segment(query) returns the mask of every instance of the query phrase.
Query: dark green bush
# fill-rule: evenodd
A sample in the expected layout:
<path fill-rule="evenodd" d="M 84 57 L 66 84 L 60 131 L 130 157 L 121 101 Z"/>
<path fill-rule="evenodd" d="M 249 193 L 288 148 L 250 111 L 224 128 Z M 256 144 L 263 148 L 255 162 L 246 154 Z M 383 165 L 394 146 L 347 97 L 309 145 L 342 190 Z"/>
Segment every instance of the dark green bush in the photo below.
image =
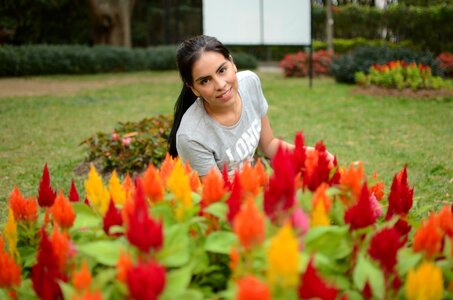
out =
<path fill-rule="evenodd" d="M 337 82 L 354 83 L 354 74 L 359 71 L 361 71 L 367 74 L 371 65 L 376 64 L 383 64 L 393 60 L 403 60 L 409 63 L 413 62 L 422 64 L 430 67 L 432 71 L 433 75 L 442 76 L 442 70 L 440 66 L 440 61 L 435 57 L 433 53 L 424 51 L 418 51 L 407 48 L 390 48 L 385 46 L 373 47 L 365 46 L 367 47 L 358 47 L 346 54 L 337 57 L 333 59 L 330 65 L 330 72 L 335 78 Z"/>
<path fill-rule="evenodd" d="M 101 163 L 104 172 L 115 170 L 120 173 L 131 173 L 143 171 L 150 162 L 157 166 L 164 160 L 167 151 L 167 139 L 174 119 L 170 116 L 162 115 L 158 115 L 153 117 L 144 119 L 138 122 L 131 122 L 121 123 L 111 132 L 99 132 L 80 143 L 87 146 L 87 156 L 86 160 L 90 162 L 97 161 Z"/>

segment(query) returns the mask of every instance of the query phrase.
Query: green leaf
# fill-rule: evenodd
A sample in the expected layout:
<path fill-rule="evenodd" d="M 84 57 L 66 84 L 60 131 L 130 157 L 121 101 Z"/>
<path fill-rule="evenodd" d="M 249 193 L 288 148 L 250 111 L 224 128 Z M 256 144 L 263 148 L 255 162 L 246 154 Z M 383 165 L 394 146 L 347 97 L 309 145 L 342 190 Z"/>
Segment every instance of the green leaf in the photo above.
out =
<path fill-rule="evenodd" d="M 164 291 L 160 298 L 164 300 L 167 299 L 173 299 L 177 298 L 182 294 L 186 292 L 190 282 L 192 276 L 190 267 L 185 267 L 178 269 L 174 270 L 167 273 L 165 290 Z"/>
<path fill-rule="evenodd" d="M 157 255 L 158 259 L 164 266 L 169 267 L 180 267 L 184 265 L 189 262 L 190 258 L 189 243 L 190 241 L 188 237 L 188 229 L 187 225 L 183 224 L 175 224 L 164 230 L 164 244 L 163 248 L 159 251 Z"/>
<path fill-rule="evenodd" d="M 307 234 L 304 239 L 306 249 L 310 252 L 314 252 L 318 253 L 323 254 L 334 259 L 340 259 L 345 257 L 349 255 L 352 251 L 352 243 L 350 235 L 348 233 L 348 228 L 345 226 L 340 227 L 336 226 L 324 226 L 312 228 Z"/>
<path fill-rule="evenodd" d="M 152 215 L 155 219 L 161 219 L 165 225 L 165 226 L 169 226 L 173 224 L 175 224 L 176 220 L 172 209 L 169 201 L 160 201 L 153 206 L 151 211 Z"/>
<path fill-rule="evenodd" d="M 411 268 L 412 269 L 416 267 L 416 266 L 424 256 L 420 253 L 414 253 L 411 248 L 403 248 L 398 251 L 397 256 L 397 265 L 396 267 L 400 276 L 405 276 Z"/>
<path fill-rule="evenodd" d="M 59 281 L 59 285 L 63 294 L 63 298 L 66 299 L 72 299 L 76 291 L 75 290 L 73 286 L 69 284 L 62 281 Z"/>
<path fill-rule="evenodd" d="M 78 245 L 77 248 L 81 253 L 92 258 L 97 262 L 109 266 L 115 266 L 117 262 L 119 257 L 120 249 L 123 243 L 122 239 L 118 239 L 114 240 L 103 240 L 91 242 L 84 244 Z"/>
<path fill-rule="evenodd" d="M 226 217 L 228 212 L 228 206 L 226 203 L 222 202 L 215 202 L 204 209 L 204 212 L 210 213 L 212 215 L 216 216 L 221 221 L 226 221 Z"/>
<path fill-rule="evenodd" d="M 362 291 L 367 281 L 371 288 L 374 296 L 378 299 L 384 299 L 385 295 L 385 290 L 384 275 L 381 270 L 377 267 L 362 254 L 359 254 L 356 266 L 353 272 L 353 281 L 356 287 L 361 291 Z"/>
<path fill-rule="evenodd" d="M 83 203 L 74 203 L 73 208 L 76 215 L 75 219 L 74 224 L 71 229 L 71 231 L 78 231 L 83 229 L 94 228 L 98 228 L 102 227 L 102 218 L 93 211 L 90 207 Z"/>
<path fill-rule="evenodd" d="M 29 277 L 28 279 L 22 280 L 21 283 L 20 287 L 16 289 L 16 291 L 18 295 L 18 299 L 31 299 L 29 300 L 39 299 L 39 298 L 36 294 L 33 288 L 31 279 Z M 5 298 L 0 298 L 3 299 L 8 299 L 7 297 Z"/>
<path fill-rule="evenodd" d="M 180 300 L 203 300 L 204 298 L 204 296 L 202 292 L 197 290 L 191 289 L 188 290 L 181 294 L 177 297 L 171 299 Z"/>
<path fill-rule="evenodd" d="M 222 231 L 217 231 L 211 233 L 207 238 L 205 244 L 205 250 L 216 253 L 225 254 L 229 254 L 233 245 L 234 245 L 238 242 L 237 237 L 234 233 L 230 232 Z"/>

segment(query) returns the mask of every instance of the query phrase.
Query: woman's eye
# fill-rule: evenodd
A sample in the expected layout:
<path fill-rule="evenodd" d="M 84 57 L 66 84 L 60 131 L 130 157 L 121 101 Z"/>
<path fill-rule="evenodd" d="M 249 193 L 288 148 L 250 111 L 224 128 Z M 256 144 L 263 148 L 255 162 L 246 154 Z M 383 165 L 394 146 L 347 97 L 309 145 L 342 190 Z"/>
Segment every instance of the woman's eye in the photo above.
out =
<path fill-rule="evenodd" d="M 204 79 L 200 81 L 200 84 L 204 85 L 208 83 L 209 80 L 208 79 Z"/>
<path fill-rule="evenodd" d="M 222 67 L 219 71 L 221 73 L 222 73 L 226 72 L 227 68 L 226 67 Z"/>

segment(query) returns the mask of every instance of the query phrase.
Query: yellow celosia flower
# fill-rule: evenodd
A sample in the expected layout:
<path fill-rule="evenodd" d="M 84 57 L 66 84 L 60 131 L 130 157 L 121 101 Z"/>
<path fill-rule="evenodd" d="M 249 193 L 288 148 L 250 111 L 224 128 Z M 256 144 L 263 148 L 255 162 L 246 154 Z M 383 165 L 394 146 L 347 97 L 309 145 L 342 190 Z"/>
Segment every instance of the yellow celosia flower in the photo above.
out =
<path fill-rule="evenodd" d="M 6 238 L 8 242 L 10 254 L 12 257 L 16 257 L 17 252 L 17 248 L 16 247 L 18 238 L 17 235 L 17 224 L 15 220 L 14 214 L 11 208 L 9 208 L 8 217 L 7 222 L 4 228 L 3 233 Z"/>
<path fill-rule="evenodd" d="M 97 210 L 103 217 L 108 209 L 110 199 L 110 195 L 108 189 L 104 185 L 102 179 L 97 172 L 93 164 L 91 164 L 90 169 L 87 180 L 85 182 L 86 195 L 92 206 L 96 210 Z"/>
<path fill-rule="evenodd" d="M 117 175 L 116 171 L 115 169 L 112 173 L 109 183 L 109 187 L 111 196 L 115 204 L 124 205 L 124 204 L 126 197 L 126 192 Z"/>
<path fill-rule="evenodd" d="M 411 269 L 408 274 L 405 289 L 406 297 L 410 300 L 433 300 L 442 299 L 443 293 L 443 281 L 442 272 L 440 268 L 434 264 L 430 262 L 424 262 L 415 270 Z"/>
<path fill-rule="evenodd" d="M 319 201 L 314 208 L 314 209 L 311 214 L 311 227 L 324 226 L 328 226 L 330 225 L 330 221 L 329 217 L 326 212 L 323 201 Z"/>
<path fill-rule="evenodd" d="M 299 257 L 298 248 L 298 241 L 290 225 L 288 224 L 281 228 L 275 237 L 270 241 L 270 245 L 267 251 L 268 271 L 267 273 L 269 282 L 273 286 L 278 285 L 285 288 L 295 288 L 298 284 L 298 261 Z"/>
<path fill-rule="evenodd" d="M 192 192 L 190 184 L 190 179 L 188 175 L 185 171 L 184 167 L 180 159 L 177 158 L 174 166 L 171 173 L 167 179 L 166 183 L 168 190 L 172 192 L 174 196 L 177 201 L 176 206 L 176 214 L 177 218 L 181 220 L 184 214 L 187 209 L 192 207 Z"/>

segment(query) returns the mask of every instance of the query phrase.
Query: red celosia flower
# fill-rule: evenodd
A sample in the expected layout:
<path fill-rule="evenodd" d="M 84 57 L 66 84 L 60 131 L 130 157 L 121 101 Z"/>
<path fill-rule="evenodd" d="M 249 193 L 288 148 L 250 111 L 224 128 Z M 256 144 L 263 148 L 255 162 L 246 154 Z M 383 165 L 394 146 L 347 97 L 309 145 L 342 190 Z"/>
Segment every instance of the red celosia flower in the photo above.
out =
<path fill-rule="evenodd" d="M 116 233 L 110 234 L 109 229 L 113 226 L 122 226 L 123 224 L 123 220 L 122 215 L 120 210 L 116 208 L 113 199 L 111 199 L 109 205 L 109 207 L 104 217 L 103 222 L 103 228 L 105 233 L 110 236 L 119 236 L 123 234 L 121 233 Z"/>
<path fill-rule="evenodd" d="M 78 202 L 80 198 L 75 185 L 74 180 L 72 180 L 70 189 L 69 194 L 69 200 L 72 202 Z"/>
<path fill-rule="evenodd" d="M 432 213 L 427 220 L 423 221 L 421 226 L 416 232 L 414 236 L 413 243 L 413 250 L 416 252 L 425 252 L 428 258 L 432 257 L 442 249 L 442 243 L 443 237 L 442 232 L 438 225 L 436 221 L 436 216 Z"/>
<path fill-rule="evenodd" d="M 77 291 L 82 291 L 88 289 L 89 289 L 90 285 L 91 285 L 92 277 L 86 260 L 84 260 L 81 267 L 79 271 L 77 271 L 73 272 L 72 277 L 72 282 Z"/>
<path fill-rule="evenodd" d="M 149 216 L 144 194 L 143 191 L 140 180 L 136 180 L 136 190 L 134 198 L 135 203 L 131 212 L 129 212 L 127 226 L 126 236 L 130 243 L 137 247 L 144 253 L 148 253 L 151 248 L 157 250 L 161 248 L 163 241 L 163 233 L 162 224 L 156 221 Z"/>
<path fill-rule="evenodd" d="M 232 224 L 235 216 L 240 210 L 240 209 L 242 202 L 242 189 L 241 187 L 239 174 L 240 173 L 236 172 L 234 178 L 234 180 L 232 186 L 232 190 L 229 197 L 226 202 L 227 206 L 228 204 L 228 209 L 227 218 L 230 224 Z"/>
<path fill-rule="evenodd" d="M 403 169 L 398 175 L 395 175 L 391 186 L 391 189 L 388 200 L 389 201 L 389 205 L 386 216 L 386 220 L 391 219 L 395 214 L 404 216 L 408 213 L 412 206 L 413 200 L 413 196 L 414 188 L 410 189 L 408 184 L 407 177 L 407 171 L 405 165 Z"/>
<path fill-rule="evenodd" d="M 271 300 L 271 293 L 269 287 L 259 279 L 251 275 L 248 275 L 241 278 L 237 281 L 238 288 L 235 300 Z"/>
<path fill-rule="evenodd" d="M 137 265 L 130 268 L 127 273 L 127 284 L 129 289 L 130 295 L 132 299 L 143 300 L 153 300 L 157 299 L 162 292 L 164 288 L 166 280 L 165 268 L 154 261 L 151 261 L 146 263 L 138 263 Z"/>
<path fill-rule="evenodd" d="M 76 217 L 74 210 L 71 204 L 68 199 L 64 196 L 63 191 L 61 191 L 55 201 L 51 208 L 51 212 L 53 216 L 53 220 L 61 227 L 65 229 L 71 228 L 73 224 Z"/>
<path fill-rule="evenodd" d="M 160 177 L 159 172 L 154 166 L 153 164 L 149 164 L 148 168 L 144 173 L 142 179 L 142 184 L 145 195 L 153 202 L 159 201 L 163 199 L 163 195 L 164 189 L 162 181 Z"/>
<path fill-rule="evenodd" d="M 44 229 L 40 229 L 40 235 L 41 239 L 37 256 L 37 263 L 31 268 L 31 278 L 35 292 L 41 299 L 45 300 L 62 299 L 62 293 L 58 281 L 61 280 L 66 281 L 66 279 L 59 270 L 58 260 L 54 248 L 47 235 Z"/>
<path fill-rule="evenodd" d="M 222 170 L 222 177 L 224 181 L 224 186 L 227 191 L 230 191 L 232 188 L 232 182 L 230 180 L 228 172 L 228 168 L 226 163 L 224 163 Z"/>
<path fill-rule="evenodd" d="M 50 207 L 52 206 L 54 202 L 56 197 L 56 193 L 53 189 L 50 183 L 50 176 L 48 168 L 47 163 L 46 163 L 44 168 L 42 177 L 40 182 L 38 194 L 38 202 L 40 207 Z"/>
<path fill-rule="evenodd" d="M 376 219 L 376 215 L 371 204 L 370 200 L 369 191 L 368 193 L 367 183 L 365 182 L 362 187 L 362 188 L 358 202 L 354 205 L 348 208 L 349 209 L 345 212 L 344 219 L 345 223 L 350 224 L 352 230 L 363 228 L 375 223 Z"/>
<path fill-rule="evenodd" d="M 9 205 L 13 212 L 16 222 L 35 222 L 38 217 L 38 206 L 37 202 L 35 198 L 25 199 L 21 194 L 18 188 L 16 186 L 10 195 L 9 200 Z"/>
<path fill-rule="evenodd" d="M 295 174 L 299 174 L 300 172 L 302 179 L 305 171 L 306 149 L 304 142 L 304 138 L 302 132 L 297 132 L 295 136 L 294 143 L 294 150 L 292 156 L 292 160 Z"/>
<path fill-rule="evenodd" d="M 368 251 L 371 257 L 372 257 L 379 262 L 383 269 L 387 274 L 392 274 L 395 266 L 397 262 L 397 253 L 400 248 L 404 246 L 405 241 L 400 234 L 395 228 L 385 228 L 374 235 L 371 241 Z"/>
<path fill-rule="evenodd" d="M 371 287 L 368 280 L 367 280 L 362 291 L 362 296 L 363 294 L 364 299 L 369 300 L 373 299 L 372 297 L 373 295 Z"/>
<path fill-rule="evenodd" d="M 234 231 L 238 237 L 241 244 L 246 250 L 250 250 L 254 245 L 258 245 L 262 244 L 265 239 L 265 217 L 259 210 L 255 203 L 253 198 L 250 196 L 245 202 L 242 206 L 240 211 L 234 219 L 233 226 Z"/>
<path fill-rule="evenodd" d="M 202 210 L 207 207 L 212 203 L 220 201 L 226 193 L 224 186 L 224 182 L 222 178 L 220 173 L 212 168 L 211 168 L 207 175 L 203 177 L 202 182 L 202 191 L 201 208 Z"/>
<path fill-rule="evenodd" d="M 299 297 L 301 299 L 314 299 L 312 298 L 327 300 L 334 300 L 337 298 L 338 290 L 333 286 L 329 287 L 325 282 L 319 275 L 317 271 L 314 267 L 313 258 L 311 258 L 305 271 L 303 275 L 301 275 L 301 280 L 298 291 Z"/>
<path fill-rule="evenodd" d="M 325 146 L 321 140 L 320 142 L 316 143 L 314 151 L 307 151 L 306 155 L 307 155 L 306 159 L 305 166 L 306 167 L 303 179 L 303 186 L 311 191 L 315 191 L 319 185 L 323 182 L 325 182 L 331 185 L 339 182 L 340 178 L 338 172 L 338 168 L 335 172 L 332 178 L 330 178 L 330 173 L 333 168 L 337 166 L 336 157 L 332 165 L 329 159 Z"/>
<path fill-rule="evenodd" d="M 294 207 L 295 199 L 295 176 L 292 164 L 291 153 L 280 146 L 277 151 L 277 152 L 272 161 L 274 172 L 269 181 L 269 183 L 264 193 L 264 212 L 270 217 L 273 222 L 283 222 L 286 215 L 288 215 L 290 208 Z"/>
<path fill-rule="evenodd" d="M 5 251 L 4 245 L 4 241 L 2 236 L 0 236 L 0 288 L 11 288 L 15 286 L 19 286 L 21 281 L 21 269 L 16 263 L 13 257 L 10 256 L 7 251 Z"/>
<path fill-rule="evenodd" d="M 403 237 L 404 235 L 406 239 L 408 238 L 407 236 L 409 232 L 410 232 L 412 227 L 409 224 L 405 219 L 405 217 L 401 217 L 396 223 L 394 226 L 394 227 Z"/>

